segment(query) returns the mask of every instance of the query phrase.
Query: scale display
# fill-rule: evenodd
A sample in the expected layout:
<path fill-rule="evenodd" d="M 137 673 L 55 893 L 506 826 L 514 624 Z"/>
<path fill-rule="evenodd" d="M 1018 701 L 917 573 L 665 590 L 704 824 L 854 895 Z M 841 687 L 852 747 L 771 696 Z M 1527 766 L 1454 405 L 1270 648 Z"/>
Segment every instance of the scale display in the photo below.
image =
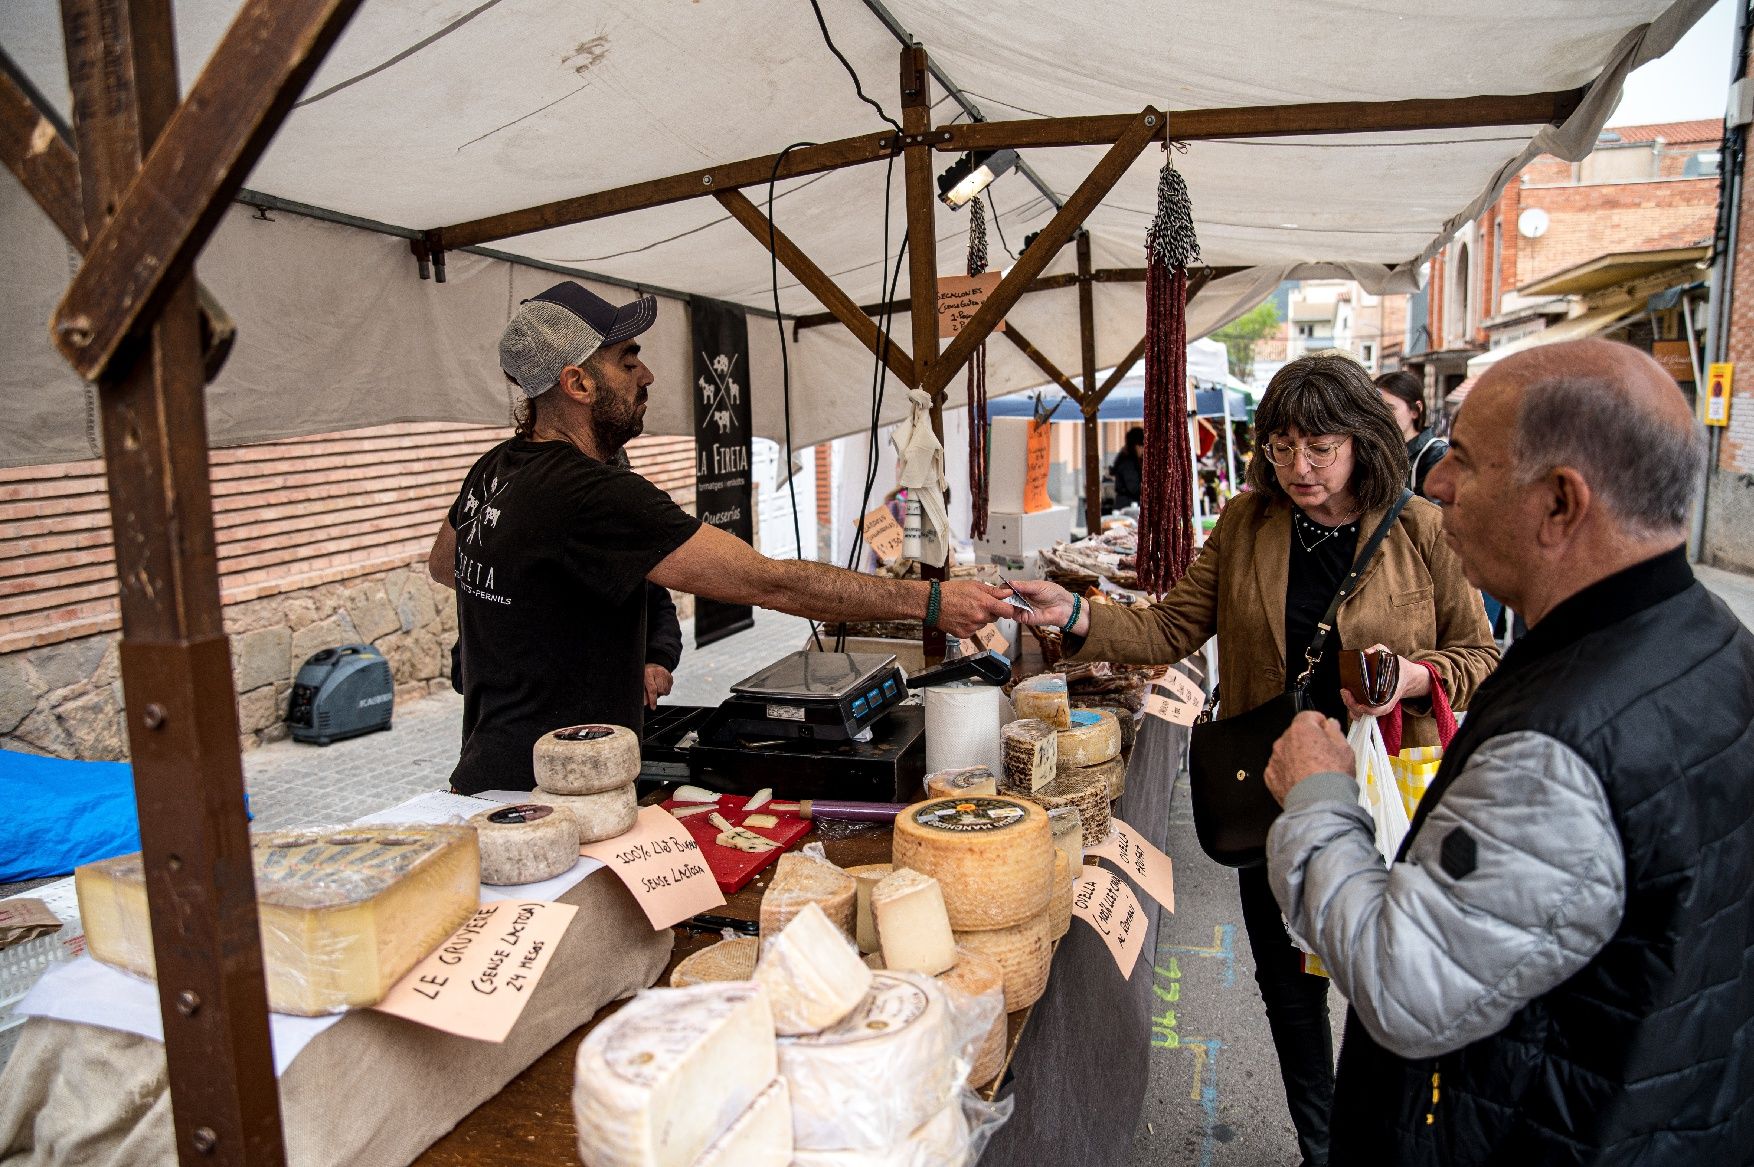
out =
<path fill-rule="evenodd" d="M 854 738 L 909 695 L 906 682 L 892 655 L 801 651 L 789 654 L 733 686 L 722 723 L 714 727 L 722 733 L 835 740 Z"/>

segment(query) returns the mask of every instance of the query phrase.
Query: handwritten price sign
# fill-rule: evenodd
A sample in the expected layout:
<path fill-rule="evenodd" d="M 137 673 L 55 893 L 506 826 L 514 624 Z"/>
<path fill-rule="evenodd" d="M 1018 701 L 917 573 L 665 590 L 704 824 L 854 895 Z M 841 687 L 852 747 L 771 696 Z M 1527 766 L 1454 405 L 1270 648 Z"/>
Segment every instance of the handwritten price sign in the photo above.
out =
<path fill-rule="evenodd" d="M 578 908 L 558 903 L 503 900 L 482 904 L 473 917 L 401 979 L 375 1009 L 445 1032 L 491 1043 L 502 1043 L 517 1021 Z"/>
<path fill-rule="evenodd" d="M 1151 685 L 1145 704 L 1145 714 L 1184 726 L 1193 726 L 1204 705 L 1204 696 L 1199 687 L 1178 670 L 1172 668 Z"/>
<path fill-rule="evenodd" d="M 975 315 L 988 297 L 1001 281 L 1002 273 L 996 271 L 973 277 L 961 276 L 939 277 L 937 295 L 941 337 L 948 339 L 958 334 Z M 1004 331 L 1004 320 L 995 325 L 995 331 Z"/>
<path fill-rule="evenodd" d="M 601 861 L 626 885 L 656 930 L 667 928 L 708 909 L 726 903 L 694 838 L 676 819 L 659 806 L 642 807 L 634 826 L 628 832 L 614 838 L 581 846 L 581 854 Z"/>
<path fill-rule="evenodd" d="M 1136 965 L 1146 928 L 1145 914 L 1135 894 L 1121 876 L 1087 865 L 1083 870 L 1083 878 L 1075 889 L 1073 914 L 1091 925 L 1102 937 L 1124 978 L 1129 980 Z"/>
<path fill-rule="evenodd" d="M 974 636 L 960 641 L 965 655 L 971 655 L 988 650 L 1006 654 L 1009 650 L 1009 643 L 993 624 L 988 624 L 977 630 Z"/>
<path fill-rule="evenodd" d="M 1110 859 L 1166 910 L 1174 912 L 1175 906 L 1172 860 L 1117 817 L 1111 819 L 1110 832 L 1101 843 L 1086 850 L 1086 854 Z"/>
<path fill-rule="evenodd" d="M 902 557 L 905 531 L 886 507 L 879 507 L 863 516 L 862 524 L 865 541 L 879 558 L 886 562 L 893 562 Z"/>

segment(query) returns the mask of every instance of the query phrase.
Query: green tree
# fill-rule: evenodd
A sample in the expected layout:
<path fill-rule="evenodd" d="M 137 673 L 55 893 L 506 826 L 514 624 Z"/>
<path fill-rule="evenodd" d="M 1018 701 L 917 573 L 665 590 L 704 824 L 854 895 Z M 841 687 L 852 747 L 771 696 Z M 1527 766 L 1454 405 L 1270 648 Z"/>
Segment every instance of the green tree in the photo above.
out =
<path fill-rule="evenodd" d="M 1280 319 L 1276 306 L 1271 300 L 1267 300 L 1212 334 L 1213 338 L 1222 342 L 1227 350 L 1229 368 L 1233 376 L 1245 381 L 1252 374 L 1255 343 L 1273 334 L 1280 324 Z"/>

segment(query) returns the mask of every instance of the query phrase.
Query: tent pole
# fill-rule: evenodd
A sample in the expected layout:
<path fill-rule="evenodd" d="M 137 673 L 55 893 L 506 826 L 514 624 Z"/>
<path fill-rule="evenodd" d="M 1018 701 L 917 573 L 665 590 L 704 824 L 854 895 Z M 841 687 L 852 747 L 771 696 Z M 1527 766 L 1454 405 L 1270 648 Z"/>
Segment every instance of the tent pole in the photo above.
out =
<path fill-rule="evenodd" d="M 937 256 L 933 156 L 926 139 L 931 130 L 929 58 L 923 45 L 911 44 L 900 52 L 900 83 L 904 137 L 905 192 L 909 243 L 909 292 L 916 387 L 924 388 L 931 397 L 930 418 L 934 434 L 942 444 L 944 432 L 943 423 L 944 381 L 931 379 L 939 358 L 940 340 L 937 304 Z M 941 662 L 945 653 L 945 636 L 939 628 L 926 628 L 922 639 L 927 664 Z M 947 578 L 949 565 L 948 548 L 945 566 L 921 565 L 922 577 L 929 580 Z"/>
<path fill-rule="evenodd" d="M 1238 490 L 1237 463 L 1234 446 L 1234 433 L 1228 386 L 1219 386 L 1222 395 L 1224 432 L 1229 472 L 1229 487 L 1233 494 Z"/>
<path fill-rule="evenodd" d="M 187 1167 L 210 1163 L 278 1167 L 285 1162 L 272 1057 L 230 655 L 223 627 L 212 516 L 195 283 L 186 267 L 141 320 L 150 327 L 98 381 L 122 627 L 121 663 L 178 1159 Z M 169 0 L 63 0 L 62 11 L 75 114 L 86 235 L 97 239 L 179 104 Z M 122 307 L 105 303 L 113 319 L 120 319 Z"/>
<path fill-rule="evenodd" d="M 1080 403 L 1083 413 L 1086 521 L 1087 535 L 1094 536 L 1101 533 L 1101 482 L 1102 476 L 1099 423 L 1096 416 L 1101 402 L 1097 394 L 1091 247 L 1089 233 L 1081 229 L 1076 237 L 1083 398 Z"/>

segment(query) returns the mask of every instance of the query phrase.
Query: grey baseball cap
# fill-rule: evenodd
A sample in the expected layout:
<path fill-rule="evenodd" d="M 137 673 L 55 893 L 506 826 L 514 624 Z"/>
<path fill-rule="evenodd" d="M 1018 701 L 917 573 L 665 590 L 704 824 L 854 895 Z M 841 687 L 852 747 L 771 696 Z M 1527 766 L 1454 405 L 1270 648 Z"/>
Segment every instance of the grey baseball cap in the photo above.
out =
<path fill-rule="evenodd" d="M 655 297 L 645 296 L 618 308 L 577 283 L 567 280 L 523 302 L 500 337 L 499 358 L 501 369 L 517 383 L 527 397 L 536 398 L 557 383 L 562 368 L 579 364 L 604 345 L 621 342 L 645 332 L 656 322 L 657 308 Z"/>

